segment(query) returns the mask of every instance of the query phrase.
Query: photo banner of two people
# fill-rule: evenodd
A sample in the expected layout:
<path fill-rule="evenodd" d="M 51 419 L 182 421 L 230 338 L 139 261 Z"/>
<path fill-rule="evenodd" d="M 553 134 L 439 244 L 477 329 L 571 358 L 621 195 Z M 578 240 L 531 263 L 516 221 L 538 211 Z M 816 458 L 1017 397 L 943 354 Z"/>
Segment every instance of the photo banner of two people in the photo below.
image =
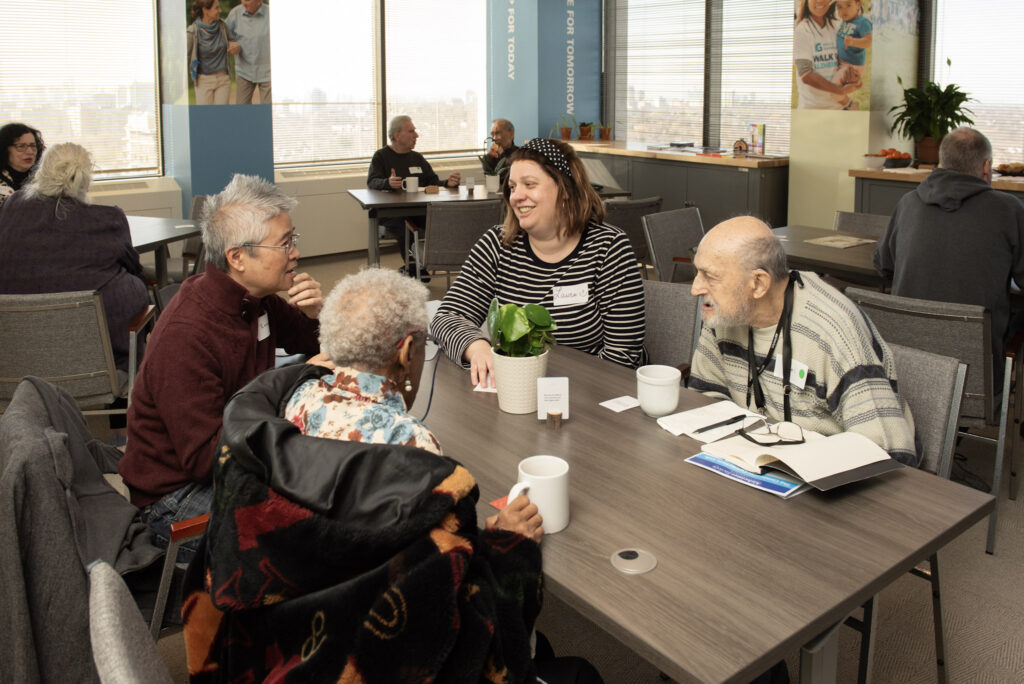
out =
<path fill-rule="evenodd" d="M 186 41 L 189 81 L 189 104 L 270 104 L 272 100 L 269 21 L 269 6 L 265 0 L 186 0 Z"/>
<path fill-rule="evenodd" d="M 793 57 L 794 61 L 795 97 L 794 107 L 801 109 L 823 109 L 854 110 L 870 108 L 870 60 L 874 29 L 873 23 L 872 0 L 796 0 Z"/>

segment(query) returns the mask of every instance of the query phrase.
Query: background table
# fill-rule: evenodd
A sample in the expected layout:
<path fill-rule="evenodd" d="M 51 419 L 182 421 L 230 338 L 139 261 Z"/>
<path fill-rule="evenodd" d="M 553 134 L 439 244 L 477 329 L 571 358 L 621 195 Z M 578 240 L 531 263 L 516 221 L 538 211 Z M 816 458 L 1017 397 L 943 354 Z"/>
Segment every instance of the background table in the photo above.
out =
<path fill-rule="evenodd" d="M 493 199 L 502 199 L 502 193 L 489 193 L 485 196 L 478 196 L 468 193 L 464 186 L 458 188 L 440 187 L 438 194 L 426 194 L 421 187 L 418 192 L 388 191 L 365 189 L 351 189 L 347 191 L 368 213 L 368 264 L 379 265 L 379 238 L 378 227 L 380 218 L 425 217 L 428 204 L 441 202 L 478 201 Z M 629 197 L 629 192 L 621 189 L 608 187 L 598 192 L 603 199 L 615 197 Z"/>
<path fill-rule="evenodd" d="M 194 220 L 141 216 L 127 216 L 133 244 L 136 250 L 141 253 L 150 251 L 154 252 L 157 289 L 167 284 L 167 244 L 200 235 L 201 231 Z"/>
<path fill-rule="evenodd" d="M 821 237 L 846 236 L 861 238 L 866 236 L 840 231 L 804 226 L 793 225 L 774 229 L 774 233 L 781 239 L 786 253 L 789 267 L 801 270 L 807 270 L 834 276 L 841 279 L 870 287 L 878 287 L 883 283 L 883 279 L 873 265 L 872 256 L 877 246 L 877 242 L 846 248 L 838 248 L 808 243 L 807 240 Z"/>
<path fill-rule="evenodd" d="M 543 540 L 546 588 L 670 676 L 682 680 L 747 682 L 827 629 L 928 555 L 989 514 L 993 497 L 917 470 L 903 469 L 826 494 L 810 492 L 788 501 L 754 490 L 683 461 L 698 450 L 698 443 L 666 432 L 636 408 L 618 414 L 597 405 L 599 401 L 635 392 L 635 372 L 573 350 L 554 348 L 547 374 L 570 377 L 570 418 L 556 431 L 530 415 L 502 414 L 494 394 L 473 392 L 467 372 L 441 356 L 432 407 L 426 421 L 448 455 L 465 464 L 481 486 L 480 520 L 497 512 L 486 503 L 506 494 L 515 479 L 517 461 L 532 454 L 555 454 L 570 462 L 571 518 L 568 528 Z M 627 547 L 644 549 L 656 555 L 659 566 L 648 574 L 632 576 L 615 571 L 608 560 L 613 552 Z M 680 410 L 708 402 L 704 396 L 682 389 Z"/>

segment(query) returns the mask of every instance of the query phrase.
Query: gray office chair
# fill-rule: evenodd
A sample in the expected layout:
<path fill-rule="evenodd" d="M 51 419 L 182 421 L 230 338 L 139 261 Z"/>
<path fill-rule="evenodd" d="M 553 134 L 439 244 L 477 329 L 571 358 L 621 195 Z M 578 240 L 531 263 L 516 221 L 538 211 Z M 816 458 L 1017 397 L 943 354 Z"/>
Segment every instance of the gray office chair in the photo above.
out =
<path fill-rule="evenodd" d="M 986 553 L 994 553 L 999 494 L 1003 469 L 1012 360 L 1006 356 L 1001 387 L 995 388 L 989 312 L 980 306 L 948 303 L 902 297 L 858 288 L 848 288 L 846 293 L 869 317 L 887 343 L 907 346 L 958 359 L 968 367 L 963 405 L 959 421 L 960 426 L 971 428 L 993 427 L 997 429 L 996 439 L 963 431 L 960 437 L 992 444 L 996 449 L 991 491 L 996 498 L 996 505 L 990 517 Z"/>
<path fill-rule="evenodd" d="M 203 268 L 202 264 L 205 254 L 205 247 L 200 235 L 184 240 L 182 247 L 182 257 L 167 257 L 167 267 L 168 281 L 180 283 Z M 207 200 L 207 195 L 198 195 L 193 197 L 190 219 L 194 221 L 198 221 Z M 155 266 L 143 265 L 143 278 L 151 288 L 156 285 L 156 275 Z M 166 245 L 159 249 L 168 250 Z"/>
<path fill-rule="evenodd" d="M 436 203 L 428 204 L 423 242 L 422 265 L 419 261 L 420 254 L 419 233 L 414 233 L 414 252 L 417 259 L 417 277 L 421 268 L 432 272 L 445 271 L 449 286 L 452 272 L 460 270 L 471 249 L 485 231 L 503 221 L 503 201 L 498 199 L 468 202 Z"/>
<path fill-rule="evenodd" d="M 955 358 L 895 344 L 891 344 L 898 382 L 898 394 L 909 404 L 915 423 L 916 433 L 921 442 L 923 454 L 921 468 L 944 478 L 949 477 L 956 442 L 957 422 L 962 402 L 967 366 Z M 909 572 L 931 582 L 937 678 L 940 683 L 947 682 L 938 559 L 937 552 Z M 873 653 L 872 635 L 874 602 L 873 597 L 865 605 L 864 619 L 848 618 L 846 624 L 862 632 L 858 681 L 866 683 Z"/>
<path fill-rule="evenodd" d="M 95 291 L 72 292 L 26 295 L 0 295 L 0 395 L 0 411 L 7 405 L 21 379 L 28 375 L 40 377 L 65 389 L 88 414 L 126 413 L 126 409 L 99 409 L 120 397 L 130 398 L 135 379 L 139 344 L 139 333 L 155 316 L 155 306 L 148 305 L 132 323 L 129 330 L 129 372 L 116 369 L 101 294 Z"/>
<path fill-rule="evenodd" d="M 88 568 L 89 592 L 89 632 L 94 663 L 102 683 L 151 682 L 158 684 L 171 684 L 172 679 L 130 591 L 121 576 L 106 562 L 97 561 Z"/>
<path fill-rule="evenodd" d="M 609 199 L 604 202 L 606 212 L 605 223 L 618 227 L 626 233 L 638 261 L 641 265 L 642 274 L 646 279 L 646 266 L 649 262 L 649 248 L 643 230 L 642 218 L 647 215 L 661 212 L 662 201 L 661 197 L 655 196 L 642 199 L 631 200 L 625 199 Z"/>
<path fill-rule="evenodd" d="M 642 222 L 651 260 L 659 280 L 669 282 L 691 282 L 695 276 L 695 271 L 692 266 L 692 259 L 704 232 L 699 211 L 695 206 L 643 216 Z M 688 261 L 674 261 L 674 259 L 684 259 Z"/>
<path fill-rule="evenodd" d="M 701 328 L 701 317 L 699 311 L 700 298 L 690 295 L 690 285 L 647 280 L 644 282 L 646 322 L 644 343 L 650 363 L 667 365 L 680 368 L 684 378 L 688 378 L 690 365 Z"/>
<path fill-rule="evenodd" d="M 881 239 L 884 235 L 889 223 L 890 218 L 886 216 L 873 214 L 837 211 L 835 215 L 833 230 L 840 231 L 862 235 L 876 239 Z"/>

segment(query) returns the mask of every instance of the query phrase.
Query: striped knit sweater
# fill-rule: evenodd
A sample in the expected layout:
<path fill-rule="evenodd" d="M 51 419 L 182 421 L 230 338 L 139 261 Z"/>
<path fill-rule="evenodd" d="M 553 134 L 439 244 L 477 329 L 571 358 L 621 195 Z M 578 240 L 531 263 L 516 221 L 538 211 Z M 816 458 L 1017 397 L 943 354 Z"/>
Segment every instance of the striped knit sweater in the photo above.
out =
<path fill-rule="evenodd" d="M 636 367 L 647 359 L 643 344 L 645 325 L 643 284 L 630 243 L 622 231 L 609 225 L 592 223 L 586 227 L 577 247 L 559 263 L 549 264 L 538 259 L 531 250 L 528 237 L 523 233 L 508 250 L 501 245 L 500 225 L 487 230 L 473 247 L 457 279 L 447 293 L 431 325 L 431 332 L 451 359 L 460 362 L 467 347 L 475 340 L 485 338 L 480 329 L 492 298 L 496 297 L 500 303 L 538 303 L 548 308 L 558 326 L 555 336 L 557 342 L 629 367 Z M 587 284 L 587 301 L 553 307 L 554 287 Z"/>
<path fill-rule="evenodd" d="M 873 325 L 852 302 L 813 273 L 801 272 L 804 287 L 795 287 L 793 320 L 791 328 L 794 370 L 799 362 L 809 366 L 804 389 L 791 384 L 792 420 L 803 427 L 827 435 L 845 431 L 861 433 L 887 451 L 891 457 L 907 465 L 917 466 L 921 458 L 915 444 L 913 421 L 908 405 L 897 396 L 897 383 L 892 355 Z M 748 333 L 746 326 L 714 329 L 704 327 L 693 359 L 689 388 L 728 399 L 742 406 L 746 403 L 748 367 L 747 355 Z M 760 381 L 766 397 L 766 415 L 770 421 L 781 421 L 784 417 L 781 372 L 781 336 L 774 355 L 780 369 L 777 377 L 772 364 L 761 374 Z M 772 327 L 754 330 L 755 358 L 762 363 L 776 328 Z"/>

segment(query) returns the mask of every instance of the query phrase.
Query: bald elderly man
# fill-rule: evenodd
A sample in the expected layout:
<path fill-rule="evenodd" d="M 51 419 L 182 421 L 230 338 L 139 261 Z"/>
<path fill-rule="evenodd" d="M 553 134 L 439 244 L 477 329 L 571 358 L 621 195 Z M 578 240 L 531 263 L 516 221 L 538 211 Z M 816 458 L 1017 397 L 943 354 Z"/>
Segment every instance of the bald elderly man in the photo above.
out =
<path fill-rule="evenodd" d="M 773 422 L 787 420 L 825 435 L 846 431 L 861 433 L 887 451 L 893 459 L 916 468 L 920 461 L 910 409 L 896 394 L 897 385 L 892 354 L 873 325 L 849 299 L 810 272 L 789 271 L 782 245 L 766 224 L 752 217 L 738 217 L 719 224 L 704 236 L 693 259 L 697 274 L 691 289 L 694 296 L 703 296 L 702 313 L 704 325 L 691 368 L 689 388 L 757 410 Z M 788 365 L 788 401 L 782 375 Z"/>

